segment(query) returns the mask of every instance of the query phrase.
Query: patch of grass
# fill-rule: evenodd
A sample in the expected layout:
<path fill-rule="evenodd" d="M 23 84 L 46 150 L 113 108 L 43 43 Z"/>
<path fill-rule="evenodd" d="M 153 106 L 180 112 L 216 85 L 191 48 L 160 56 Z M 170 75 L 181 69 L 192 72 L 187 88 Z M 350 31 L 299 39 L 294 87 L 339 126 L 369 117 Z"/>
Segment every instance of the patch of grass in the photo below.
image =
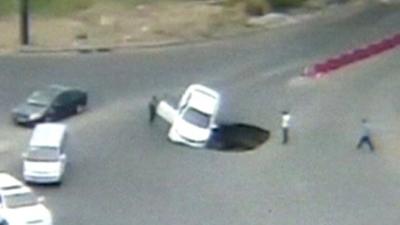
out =
<path fill-rule="evenodd" d="M 12 13 L 17 11 L 18 5 L 16 0 L 0 0 L 0 16 L 4 16 L 7 15 L 12 14 Z"/>
<path fill-rule="evenodd" d="M 136 6 L 140 4 L 145 4 L 163 2 L 171 2 L 184 1 L 182 0 L 29 0 L 31 3 L 32 9 L 34 13 L 42 15 L 66 15 L 77 12 L 85 10 L 90 8 L 97 4 L 107 3 L 112 4 L 120 4 L 128 7 L 132 7 Z M 1 1 L 13 1 L 11 0 L 0 0 Z"/>
<path fill-rule="evenodd" d="M 300 7 L 302 5 L 307 1 L 305 0 L 270 0 L 270 2 L 273 8 L 285 8 Z"/>
<path fill-rule="evenodd" d="M 73 12 L 86 9 L 93 5 L 95 2 L 95 0 L 67 0 L 69 1 L 61 0 L 30 0 L 31 4 L 32 12 L 36 14 L 55 15 L 64 15 Z"/>
<path fill-rule="evenodd" d="M 233 6 L 237 6 L 241 7 L 246 14 L 252 16 L 258 16 L 263 15 L 271 10 L 270 4 L 268 0 L 228 0 L 224 3 L 229 7 Z"/>
<path fill-rule="evenodd" d="M 265 0 L 246 0 L 245 3 L 245 10 L 248 15 L 255 16 L 260 16 L 270 11 L 270 7 L 269 2 L 268 2 Z"/>
<path fill-rule="evenodd" d="M 136 6 L 140 4 L 145 4 L 163 2 L 173 2 L 184 1 L 182 0 L 28 0 L 30 4 L 31 9 L 34 14 L 45 15 L 63 16 L 85 10 L 99 3 L 103 3 L 120 4 L 128 7 L 132 7 Z M 19 12 L 19 4 L 21 0 L 0 0 L 0 16 L 4 16 L 17 13 Z"/>
<path fill-rule="evenodd" d="M 307 0 L 228 0 L 225 2 L 226 6 L 239 5 L 244 5 L 244 9 L 247 14 L 253 16 L 262 15 L 272 10 L 271 9 L 271 8 L 278 9 L 290 8 L 302 6 Z"/>

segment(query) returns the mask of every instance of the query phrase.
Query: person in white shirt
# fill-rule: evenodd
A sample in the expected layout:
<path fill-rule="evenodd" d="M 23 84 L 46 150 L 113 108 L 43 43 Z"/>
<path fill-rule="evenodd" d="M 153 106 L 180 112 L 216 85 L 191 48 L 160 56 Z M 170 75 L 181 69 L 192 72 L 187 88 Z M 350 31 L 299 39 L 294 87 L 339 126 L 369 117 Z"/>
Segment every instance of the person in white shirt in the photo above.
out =
<path fill-rule="evenodd" d="M 361 137 L 357 145 L 357 149 L 358 149 L 362 148 L 364 144 L 367 144 L 370 150 L 370 151 L 374 151 L 374 146 L 371 140 L 370 134 L 370 130 L 369 125 L 367 119 L 362 119 L 362 130 Z"/>
<path fill-rule="evenodd" d="M 289 130 L 291 117 L 289 113 L 290 112 L 284 111 L 282 113 L 282 119 L 281 124 L 283 135 L 282 145 L 283 144 L 287 144 L 289 141 Z"/>

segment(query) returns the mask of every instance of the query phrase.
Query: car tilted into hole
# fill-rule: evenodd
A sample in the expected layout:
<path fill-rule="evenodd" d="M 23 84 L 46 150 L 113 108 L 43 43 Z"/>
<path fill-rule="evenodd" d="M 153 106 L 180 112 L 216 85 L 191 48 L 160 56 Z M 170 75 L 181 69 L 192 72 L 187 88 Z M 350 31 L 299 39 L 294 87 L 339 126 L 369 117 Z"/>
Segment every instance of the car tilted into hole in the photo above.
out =
<path fill-rule="evenodd" d="M 23 177 L 26 182 L 39 183 L 56 183 L 60 184 L 65 170 L 67 159 L 65 151 L 66 134 L 66 127 L 64 124 L 54 123 L 42 123 L 35 126 L 29 145 L 28 149 L 22 154 L 23 158 Z"/>
<path fill-rule="evenodd" d="M 51 212 L 43 205 L 44 197 L 38 197 L 34 194 L 30 188 L 26 186 L 21 182 L 12 176 L 4 172 L 0 172 L 0 217 L 8 223 L 8 225 L 51 225 L 53 224 Z"/>
<path fill-rule="evenodd" d="M 182 96 L 179 103 L 176 115 L 173 120 L 168 136 L 171 141 L 188 145 L 194 147 L 204 147 L 211 135 L 212 130 L 215 126 L 215 120 L 218 110 L 220 102 L 220 95 L 215 91 L 202 85 L 194 84 L 188 87 Z"/>
<path fill-rule="evenodd" d="M 86 108 L 88 96 L 85 91 L 75 88 L 68 87 L 60 85 L 50 85 L 44 89 L 33 92 L 24 103 L 21 104 L 12 110 L 13 121 L 18 124 L 32 126 L 37 123 L 42 122 L 56 121 L 81 112 Z"/>

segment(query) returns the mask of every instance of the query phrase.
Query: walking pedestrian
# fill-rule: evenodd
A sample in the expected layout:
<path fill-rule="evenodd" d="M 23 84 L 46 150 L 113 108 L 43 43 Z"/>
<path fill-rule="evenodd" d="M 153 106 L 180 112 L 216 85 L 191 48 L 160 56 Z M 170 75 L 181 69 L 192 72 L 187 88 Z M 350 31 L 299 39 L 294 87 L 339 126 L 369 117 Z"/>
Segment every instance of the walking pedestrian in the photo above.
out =
<path fill-rule="evenodd" d="M 284 111 L 282 113 L 281 128 L 282 126 L 283 137 L 282 144 L 287 144 L 289 141 L 289 133 L 290 121 L 291 117 L 289 113 L 290 112 Z"/>
<path fill-rule="evenodd" d="M 367 144 L 370 150 L 370 151 L 374 151 L 374 146 L 371 140 L 370 133 L 370 128 L 367 120 L 366 119 L 362 119 L 362 133 L 359 141 L 357 145 L 357 149 L 358 149 L 362 148 L 364 144 Z"/>
<path fill-rule="evenodd" d="M 154 119 L 155 119 L 157 106 L 159 102 L 159 101 L 156 96 L 152 96 L 152 97 L 149 103 L 149 122 L 150 124 L 153 123 Z"/>

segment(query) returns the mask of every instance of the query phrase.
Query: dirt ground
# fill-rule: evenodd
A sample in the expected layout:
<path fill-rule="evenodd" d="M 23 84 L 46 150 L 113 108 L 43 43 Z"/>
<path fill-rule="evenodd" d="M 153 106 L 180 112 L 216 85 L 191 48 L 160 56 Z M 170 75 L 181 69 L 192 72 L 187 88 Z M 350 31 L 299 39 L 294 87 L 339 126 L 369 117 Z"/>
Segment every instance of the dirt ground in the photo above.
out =
<path fill-rule="evenodd" d="M 248 24 L 249 18 L 244 12 L 244 6 L 225 7 L 217 0 L 210 1 L 201 1 L 149 4 L 144 4 L 133 7 L 125 7 L 121 4 L 99 3 L 87 10 L 76 13 L 67 17 L 49 17 L 32 14 L 30 18 L 30 45 L 34 47 L 55 48 L 69 48 L 79 46 L 107 46 L 157 42 L 191 40 L 197 40 L 249 32 L 259 29 L 273 28 L 275 26 L 256 26 Z M 19 49 L 19 19 L 17 15 L 0 17 L 0 52 L 12 52 Z M 307 0 L 308 10 L 315 12 L 326 7 L 320 4 L 326 0 Z M 368 0 L 354 0 L 353 2 L 363 2 Z M 390 0 L 377 0 L 381 2 Z"/>
<path fill-rule="evenodd" d="M 87 10 L 68 17 L 60 18 L 47 18 L 42 16 L 30 15 L 31 30 L 30 35 L 32 45 L 42 47 L 72 47 L 80 43 L 92 45 L 107 45 L 173 40 L 199 39 L 204 38 L 251 29 L 245 25 L 245 16 L 240 7 L 231 8 L 227 8 L 217 4 L 213 4 L 196 2 L 190 2 L 186 3 L 181 3 L 149 5 L 140 5 L 131 9 L 127 9 L 120 5 L 100 4 Z M 0 49 L 14 49 L 18 47 L 19 43 L 19 21 L 17 15 L 0 18 Z"/>

